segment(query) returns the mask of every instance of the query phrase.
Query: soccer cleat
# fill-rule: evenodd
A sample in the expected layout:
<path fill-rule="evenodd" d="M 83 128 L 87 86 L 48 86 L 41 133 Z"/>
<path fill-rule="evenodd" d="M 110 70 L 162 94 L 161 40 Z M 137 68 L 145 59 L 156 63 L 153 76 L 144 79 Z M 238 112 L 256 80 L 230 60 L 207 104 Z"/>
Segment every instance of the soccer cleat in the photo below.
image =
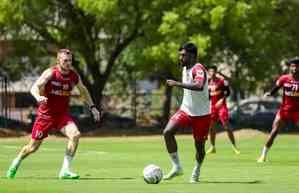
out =
<path fill-rule="evenodd" d="M 190 178 L 190 183 L 195 183 L 199 182 L 199 174 L 200 176 L 199 172 L 193 172 Z"/>
<path fill-rule="evenodd" d="M 7 170 L 6 177 L 10 179 L 16 178 L 15 177 L 17 171 L 17 168 L 16 167 L 12 167 L 12 166 Z"/>
<path fill-rule="evenodd" d="M 192 175 L 190 179 L 190 183 L 195 183 L 199 182 L 199 176 L 194 176 Z"/>
<path fill-rule="evenodd" d="M 170 180 L 175 177 L 178 176 L 183 175 L 183 171 L 182 168 L 172 168 L 171 170 L 167 175 L 163 176 L 163 180 Z"/>
<path fill-rule="evenodd" d="M 232 147 L 235 154 L 239 155 L 240 153 L 240 152 L 237 148 L 233 146 L 234 147 Z"/>
<path fill-rule="evenodd" d="M 207 150 L 207 152 L 205 153 L 210 154 L 215 154 L 216 152 L 216 148 L 212 146 Z"/>
<path fill-rule="evenodd" d="M 60 171 L 59 175 L 59 179 L 78 179 L 81 177 L 77 174 L 66 170 L 61 170 L 63 171 Z"/>
<path fill-rule="evenodd" d="M 266 156 L 262 155 L 261 155 L 257 161 L 258 163 L 262 163 L 266 162 Z"/>

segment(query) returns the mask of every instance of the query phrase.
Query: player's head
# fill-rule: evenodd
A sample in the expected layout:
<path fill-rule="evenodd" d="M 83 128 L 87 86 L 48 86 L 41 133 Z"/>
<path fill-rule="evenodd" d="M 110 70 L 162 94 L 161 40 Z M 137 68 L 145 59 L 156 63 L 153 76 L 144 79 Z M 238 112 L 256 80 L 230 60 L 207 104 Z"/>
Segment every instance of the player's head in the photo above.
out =
<path fill-rule="evenodd" d="M 180 63 L 184 66 L 189 65 L 187 66 L 192 65 L 196 63 L 197 55 L 197 46 L 193 43 L 184 43 L 179 49 L 179 59 Z"/>
<path fill-rule="evenodd" d="M 211 65 L 208 69 L 208 73 L 210 77 L 211 78 L 215 78 L 217 73 L 217 68 L 214 64 L 212 67 Z"/>
<path fill-rule="evenodd" d="M 68 49 L 60 49 L 57 54 L 57 63 L 62 71 L 64 73 L 68 73 L 70 71 L 72 63 L 72 54 L 70 50 Z"/>
<path fill-rule="evenodd" d="M 299 58 L 295 58 L 293 59 L 289 59 L 291 60 L 287 61 L 287 63 L 289 66 L 291 74 L 298 74 L 299 72 Z"/>

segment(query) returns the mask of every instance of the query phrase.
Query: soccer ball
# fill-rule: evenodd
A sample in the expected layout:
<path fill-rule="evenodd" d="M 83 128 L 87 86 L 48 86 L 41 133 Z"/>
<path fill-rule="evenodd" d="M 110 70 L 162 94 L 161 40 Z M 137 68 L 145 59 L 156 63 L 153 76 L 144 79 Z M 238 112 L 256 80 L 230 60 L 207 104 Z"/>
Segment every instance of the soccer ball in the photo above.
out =
<path fill-rule="evenodd" d="M 148 165 L 144 168 L 143 173 L 144 181 L 149 184 L 158 184 L 161 180 L 163 176 L 163 173 L 160 167 L 153 164 L 149 164 L 151 165 Z"/>

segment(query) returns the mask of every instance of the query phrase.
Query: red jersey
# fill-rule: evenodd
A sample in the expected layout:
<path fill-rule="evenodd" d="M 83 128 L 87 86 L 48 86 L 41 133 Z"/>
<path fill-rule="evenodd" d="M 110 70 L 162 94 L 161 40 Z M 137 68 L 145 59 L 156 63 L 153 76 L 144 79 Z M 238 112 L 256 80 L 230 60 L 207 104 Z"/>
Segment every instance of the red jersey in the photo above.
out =
<path fill-rule="evenodd" d="M 278 80 L 276 81 L 276 85 L 280 87 L 283 87 L 283 96 L 282 103 L 280 107 L 281 110 L 288 111 L 299 112 L 299 81 L 294 79 L 291 75 L 287 74 L 289 75 L 284 75 L 280 76 Z"/>
<path fill-rule="evenodd" d="M 38 108 L 38 115 L 42 116 L 44 118 L 52 118 L 56 116 L 60 116 L 67 113 L 69 108 L 69 104 L 71 93 L 72 90 L 79 80 L 79 75 L 78 77 L 77 73 L 72 70 L 66 75 L 61 74 L 61 73 L 57 67 L 52 68 L 52 75 L 50 79 L 45 86 L 45 95 L 48 99 L 46 103 L 41 103 Z"/>
<path fill-rule="evenodd" d="M 210 98 L 212 106 L 216 104 L 218 100 L 226 96 L 225 95 L 226 88 L 228 85 L 228 83 L 223 79 L 217 78 L 215 79 L 209 79 L 208 85 L 210 96 Z M 226 101 L 224 99 L 223 105 L 226 105 Z"/>

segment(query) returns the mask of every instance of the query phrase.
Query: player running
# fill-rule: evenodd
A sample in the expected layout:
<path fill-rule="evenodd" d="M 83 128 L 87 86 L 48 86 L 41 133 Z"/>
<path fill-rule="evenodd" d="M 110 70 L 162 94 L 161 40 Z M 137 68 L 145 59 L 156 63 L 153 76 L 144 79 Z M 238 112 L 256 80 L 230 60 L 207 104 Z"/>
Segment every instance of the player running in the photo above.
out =
<path fill-rule="evenodd" d="M 203 162 L 205 155 L 205 141 L 207 138 L 210 122 L 210 105 L 208 89 L 207 72 L 206 68 L 201 64 L 196 62 L 197 58 L 197 47 L 192 43 L 186 43 L 181 46 L 179 50 L 179 58 L 180 62 L 183 67 L 182 82 L 174 81 L 176 80 L 167 80 L 167 85 L 183 88 L 184 92 L 182 103 L 179 109 L 170 119 L 163 132 L 166 147 L 171 159 L 172 165 L 171 171 L 162 178 L 165 180 L 169 180 L 176 176 L 184 174 L 180 163 L 175 136 L 178 127 L 191 127 L 193 132 L 194 141 L 196 150 L 196 163 L 189 182 L 194 183 L 199 181 L 200 172 L 200 168 Z"/>
<path fill-rule="evenodd" d="M 67 49 L 60 49 L 57 54 L 57 66 L 46 69 L 34 84 L 31 89 L 31 93 L 38 102 L 37 116 L 32 131 L 31 139 L 28 144 L 23 147 L 8 169 L 6 176 L 9 178 L 14 178 L 21 163 L 26 157 L 38 150 L 43 141 L 48 135 L 49 130 L 58 130 L 68 138 L 68 142 L 62 167 L 59 174 L 59 179 L 78 179 L 79 175 L 70 171 L 70 165 L 76 151 L 79 142 L 80 132 L 76 125 L 68 113 L 71 92 L 76 85 L 81 94 L 81 98 L 85 100 L 91 111 L 96 121 L 100 121 L 100 113 L 95 106 L 91 98 L 87 89 L 83 84 L 79 76 L 72 68 L 72 53 Z"/>
<path fill-rule="evenodd" d="M 289 121 L 293 123 L 299 128 L 299 59 L 295 58 L 297 59 L 292 59 L 287 62 L 288 66 L 289 64 L 290 73 L 285 75 L 281 75 L 276 82 L 276 84 L 270 92 L 265 93 L 265 96 L 272 96 L 281 88 L 283 88 L 283 96 L 281 105 L 277 113 L 272 125 L 272 129 L 270 134 L 263 148 L 260 156 L 257 162 L 265 162 L 267 159 L 267 154 L 272 145 L 274 140 L 278 133 L 279 129 L 283 128 L 286 124 Z"/>
<path fill-rule="evenodd" d="M 210 138 L 211 146 L 207 152 L 208 154 L 211 153 L 216 153 L 216 148 L 215 144 L 216 136 L 215 125 L 219 120 L 222 126 L 227 132 L 229 138 L 232 144 L 233 151 L 237 154 L 241 154 L 237 147 L 235 142 L 235 138 L 232 130 L 229 126 L 229 116 L 228 109 L 226 103 L 226 99 L 230 94 L 230 90 L 227 81 L 222 78 L 217 77 L 217 68 L 216 66 L 212 66 L 208 68 L 209 78 L 208 82 L 209 86 L 209 90 L 211 102 L 211 115 L 210 134 Z"/>

